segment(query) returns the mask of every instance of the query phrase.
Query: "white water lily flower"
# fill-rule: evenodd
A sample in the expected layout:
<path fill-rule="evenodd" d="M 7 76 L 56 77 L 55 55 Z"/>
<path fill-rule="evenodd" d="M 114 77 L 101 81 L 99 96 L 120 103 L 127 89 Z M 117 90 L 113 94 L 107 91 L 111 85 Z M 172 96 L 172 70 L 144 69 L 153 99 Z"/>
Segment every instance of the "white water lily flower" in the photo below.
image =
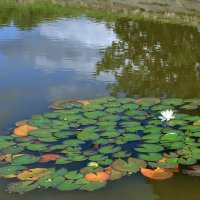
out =
<path fill-rule="evenodd" d="M 158 117 L 162 120 L 160 121 L 169 121 L 174 118 L 175 118 L 174 115 L 173 111 L 171 110 L 165 110 L 167 111 L 163 111 L 162 110 L 161 115 L 163 115 Z"/>

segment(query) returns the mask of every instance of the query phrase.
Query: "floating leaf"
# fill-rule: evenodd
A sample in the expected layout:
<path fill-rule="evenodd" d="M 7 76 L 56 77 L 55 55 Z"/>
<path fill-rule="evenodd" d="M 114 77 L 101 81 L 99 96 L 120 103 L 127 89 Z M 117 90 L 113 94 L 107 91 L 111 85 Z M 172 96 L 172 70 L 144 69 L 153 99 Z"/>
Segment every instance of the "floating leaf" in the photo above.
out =
<path fill-rule="evenodd" d="M 200 165 L 194 165 L 189 167 L 192 169 L 184 169 L 184 173 L 190 176 L 198 176 L 199 178 L 200 174 Z"/>
<path fill-rule="evenodd" d="M 51 122 L 50 120 L 46 119 L 34 119 L 27 122 L 27 124 L 31 126 L 40 127 L 48 126 Z"/>
<path fill-rule="evenodd" d="M 21 180 L 25 180 L 34 181 L 44 176 L 52 174 L 51 173 L 51 171 L 45 168 L 35 168 L 33 169 L 29 169 L 22 172 L 17 175 L 17 178 Z"/>
<path fill-rule="evenodd" d="M 8 191 L 11 193 L 16 193 L 23 194 L 23 193 L 31 191 L 37 188 L 38 187 L 38 183 L 34 183 L 33 181 L 20 181 L 22 182 L 13 183 L 9 184 L 8 187 Z"/>
<path fill-rule="evenodd" d="M 84 176 L 80 173 L 77 172 L 79 171 L 69 171 L 71 172 L 67 172 L 64 177 L 71 180 L 74 180 L 82 178 Z"/>
<path fill-rule="evenodd" d="M 13 165 L 8 165 L 10 166 L 1 167 L 0 170 L 0 175 L 10 175 L 17 174 L 23 170 L 27 169 L 26 168 L 25 166 Z"/>
<path fill-rule="evenodd" d="M 81 169 L 80 168 L 80 173 L 84 175 L 91 173 L 100 172 L 100 171 L 104 171 L 104 169 L 100 167 L 92 166 L 88 166 L 86 167 L 85 167 Z"/>
<path fill-rule="evenodd" d="M 79 132 L 77 135 L 77 138 L 81 140 L 85 140 L 86 141 L 91 140 L 95 140 L 99 138 L 100 137 L 99 134 L 95 133 L 88 132 L 84 131 L 81 131 L 83 132 Z"/>
<path fill-rule="evenodd" d="M 51 175 L 47 175 L 43 177 L 42 177 L 37 180 L 37 183 L 41 186 L 46 188 L 51 187 L 55 187 L 61 184 L 65 181 L 65 178 L 63 176 L 57 175 L 55 177 Z"/>
<path fill-rule="evenodd" d="M 196 120 L 193 124 L 193 125 L 198 126 L 200 126 L 200 120 Z"/>
<path fill-rule="evenodd" d="M 159 152 L 164 150 L 165 149 L 161 146 L 156 144 L 140 144 L 142 145 L 138 145 L 140 146 L 136 148 L 133 148 L 138 152 L 150 153 L 154 153 Z"/>
<path fill-rule="evenodd" d="M 40 160 L 38 161 L 43 163 L 51 161 L 55 161 L 62 156 L 55 154 L 45 154 L 43 155 L 42 155 Z"/>
<path fill-rule="evenodd" d="M 169 172 L 164 169 L 158 168 L 154 170 L 143 168 L 141 168 L 141 173 L 145 176 L 152 179 L 161 180 L 167 179 L 172 177 L 173 175 L 173 173 L 171 172 Z"/>
<path fill-rule="evenodd" d="M 114 161 L 113 162 L 111 165 L 113 169 L 124 172 L 132 172 L 134 173 L 140 170 L 141 167 L 146 167 L 146 162 L 140 159 L 136 158 L 130 158 L 129 157 L 128 162 L 127 162 L 121 159 L 118 159 Z"/>
<path fill-rule="evenodd" d="M 19 126 L 19 127 L 14 129 L 13 133 L 19 136 L 24 136 L 22 137 L 27 136 L 28 136 L 28 132 L 34 130 L 38 129 L 38 128 L 34 126 L 24 125 L 23 126 Z"/>
<path fill-rule="evenodd" d="M 85 179 L 92 182 L 96 182 L 107 181 L 109 179 L 109 175 L 107 173 L 103 172 L 97 172 L 95 173 L 90 173 L 85 175 Z"/>
<path fill-rule="evenodd" d="M 12 158 L 12 163 L 16 165 L 19 165 L 30 164 L 38 162 L 40 159 L 40 157 L 38 157 L 31 155 L 22 155 L 17 157 L 16 156 L 13 160 Z"/>
<path fill-rule="evenodd" d="M 106 146 L 101 147 L 99 150 L 100 153 L 105 154 L 110 154 L 115 153 L 121 150 L 121 147 L 119 146 L 110 145 L 106 145 Z"/>
<path fill-rule="evenodd" d="M 58 187 L 55 187 L 59 190 L 64 191 L 70 191 L 78 189 L 80 186 L 77 184 L 72 180 L 66 180 L 66 181 L 56 186 Z"/>
<path fill-rule="evenodd" d="M 105 185 L 108 183 L 105 181 L 97 182 L 93 182 L 85 180 L 86 181 L 81 181 L 80 188 L 81 190 L 90 191 L 94 191 L 99 189 L 105 187 Z M 80 178 L 78 181 L 80 182 Z"/>
<path fill-rule="evenodd" d="M 138 156 L 139 158 L 144 160 L 147 161 L 157 161 L 162 159 L 163 158 L 161 154 L 159 153 L 147 153 L 145 154 L 139 154 Z"/>
<path fill-rule="evenodd" d="M 170 98 L 168 99 L 164 99 L 162 102 L 162 104 L 167 105 L 179 106 L 183 104 L 183 100 L 178 98 Z"/>

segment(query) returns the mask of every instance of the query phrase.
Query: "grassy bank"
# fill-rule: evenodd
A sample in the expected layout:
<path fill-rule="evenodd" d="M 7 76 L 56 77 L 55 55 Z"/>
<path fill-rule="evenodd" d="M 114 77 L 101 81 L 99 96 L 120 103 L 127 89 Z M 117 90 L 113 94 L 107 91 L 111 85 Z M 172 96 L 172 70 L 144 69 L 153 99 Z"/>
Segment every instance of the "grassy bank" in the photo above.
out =
<path fill-rule="evenodd" d="M 166 18 L 161 14 L 153 15 L 138 10 L 134 10 L 122 9 L 122 11 L 111 11 L 108 9 L 89 8 L 90 7 L 79 6 L 73 7 L 66 4 L 63 6 L 58 2 L 54 4 L 50 1 L 44 0 L 43 1 L 39 0 L 32 1 L 26 0 L 20 3 L 13 0 L 0 0 L 0 25 L 9 24 L 12 19 L 16 25 L 21 28 L 30 28 L 36 26 L 40 22 L 46 20 L 50 20 L 55 19 L 61 17 L 72 17 L 79 16 L 84 14 L 89 17 L 99 20 L 113 21 L 124 17 L 128 18 L 132 20 L 136 20 L 155 21 L 161 23 L 174 23 L 176 24 L 194 26 L 198 24 L 189 20 L 180 20 L 180 18 Z"/>

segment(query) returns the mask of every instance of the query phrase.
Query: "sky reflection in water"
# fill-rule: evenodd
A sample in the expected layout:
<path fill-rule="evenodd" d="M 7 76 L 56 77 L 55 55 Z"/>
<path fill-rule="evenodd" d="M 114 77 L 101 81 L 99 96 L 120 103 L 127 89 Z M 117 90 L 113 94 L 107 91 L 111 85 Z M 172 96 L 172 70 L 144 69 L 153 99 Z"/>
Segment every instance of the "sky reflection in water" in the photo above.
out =
<path fill-rule="evenodd" d="M 193 97 L 200 97 L 200 34 L 195 28 L 172 25 L 166 25 L 147 22 L 134 22 L 124 19 L 113 23 L 99 22 L 83 17 L 70 19 L 62 18 L 46 22 L 41 22 L 35 27 L 25 30 L 20 27 L 16 27 L 12 21 L 9 26 L 1 26 L 0 31 L 0 129 L 3 134 L 9 127 L 13 127 L 16 121 L 28 118 L 32 115 L 48 111 L 47 107 L 54 99 L 91 99 L 110 94 L 114 95 L 131 96 L 135 95 L 164 97 L 163 96 L 188 98 Z M 199 179 L 177 175 L 173 179 L 163 182 L 150 181 L 139 175 L 135 175 L 113 183 L 104 189 L 93 193 L 74 192 L 64 193 L 52 190 L 34 192 L 19 196 L 9 196 L 2 191 L 1 195 L 2 199 L 15 200 L 27 198 L 31 200 L 40 199 L 78 199 L 102 199 L 106 198 L 118 200 L 125 199 L 158 200 L 189 200 L 198 200 L 198 193 Z M 7 183 L 1 182 L 1 192 Z"/>

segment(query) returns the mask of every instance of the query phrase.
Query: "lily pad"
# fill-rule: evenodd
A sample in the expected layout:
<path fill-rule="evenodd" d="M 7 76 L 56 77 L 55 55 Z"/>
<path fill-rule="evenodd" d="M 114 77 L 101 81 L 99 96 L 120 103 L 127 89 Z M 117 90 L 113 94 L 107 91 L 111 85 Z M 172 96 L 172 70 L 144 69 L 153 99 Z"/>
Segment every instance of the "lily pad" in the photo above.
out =
<path fill-rule="evenodd" d="M 100 137 L 99 134 L 95 133 L 88 132 L 84 131 L 82 131 L 77 134 L 77 138 L 81 140 L 87 141 L 91 140 L 95 140 L 99 138 Z"/>
<path fill-rule="evenodd" d="M 159 152 L 164 150 L 165 149 L 161 146 L 156 144 L 140 144 L 142 145 L 138 145 L 140 146 L 135 148 L 134 147 L 135 151 L 139 152 L 148 153 L 154 153 Z"/>
<path fill-rule="evenodd" d="M 162 154 L 158 153 L 147 153 L 145 154 L 139 154 L 138 156 L 139 158 L 144 160 L 145 161 L 157 161 L 162 159 L 163 158 Z"/>
<path fill-rule="evenodd" d="M 20 181 L 22 182 L 13 183 L 9 184 L 8 187 L 8 191 L 12 193 L 16 193 L 23 194 L 23 193 L 31 191 L 37 188 L 38 187 L 38 183 L 36 183 L 32 181 Z"/>
<path fill-rule="evenodd" d="M 121 147 L 119 146 L 110 145 L 106 145 L 106 146 L 101 147 L 99 150 L 100 153 L 105 154 L 110 154 L 115 153 L 121 150 Z"/>
<path fill-rule="evenodd" d="M 66 180 L 66 181 L 56 186 L 57 189 L 63 191 L 70 191 L 78 189 L 80 186 L 77 184 L 76 184 L 74 180 Z"/>
<path fill-rule="evenodd" d="M 179 106 L 183 104 L 183 100 L 178 98 L 170 98 L 168 99 L 164 99 L 162 102 L 162 104 L 167 105 Z"/>
<path fill-rule="evenodd" d="M 39 161 L 40 159 L 40 157 L 32 156 L 34 155 L 30 155 L 26 154 L 28 155 L 22 155 L 17 157 L 13 159 L 12 158 L 12 163 L 16 165 L 22 165 L 35 163 Z"/>
<path fill-rule="evenodd" d="M 64 177 L 71 180 L 76 180 L 84 177 L 83 176 L 83 175 L 77 171 L 69 171 L 71 172 L 67 172 Z"/>
<path fill-rule="evenodd" d="M 140 159 L 136 158 L 130 158 L 129 157 L 128 162 L 127 162 L 121 159 L 118 159 L 114 161 L 113 162 L 111 165 L 113 169 L 120 171 L 127 172 L 132 172 L 134 173 L 140 170 L 141 169 L 139 168 L 146 167 L 146 162 Z"/>
<path fill-rule="evenodd" d="M 190 176 L 198 176 L 199 178 L 200 174 L 200 165 L 194 165 L 189 167 L 192 169 L 184 169 L 184 173 Z"/>

